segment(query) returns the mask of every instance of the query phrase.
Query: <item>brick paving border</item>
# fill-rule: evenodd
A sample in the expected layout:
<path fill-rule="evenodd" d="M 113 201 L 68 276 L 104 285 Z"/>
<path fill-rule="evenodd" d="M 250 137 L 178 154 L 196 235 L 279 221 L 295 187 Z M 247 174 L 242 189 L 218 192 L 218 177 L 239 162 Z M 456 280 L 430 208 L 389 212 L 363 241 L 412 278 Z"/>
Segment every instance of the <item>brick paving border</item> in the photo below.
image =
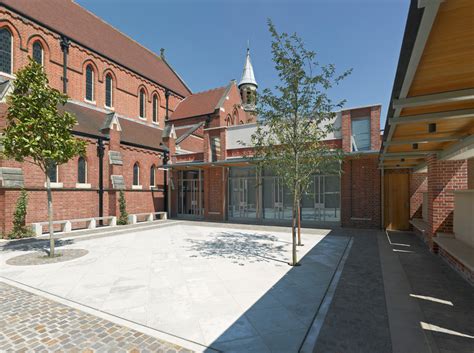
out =
<path fill-rule="evenodd" d="M 0 281 L 0 352 L 49 352 L 53 351 L 72 352 L 145 352 L 180 353 L 192 353 L 192 351 L 109 321 L 28 292 L 4 283 Z"/>

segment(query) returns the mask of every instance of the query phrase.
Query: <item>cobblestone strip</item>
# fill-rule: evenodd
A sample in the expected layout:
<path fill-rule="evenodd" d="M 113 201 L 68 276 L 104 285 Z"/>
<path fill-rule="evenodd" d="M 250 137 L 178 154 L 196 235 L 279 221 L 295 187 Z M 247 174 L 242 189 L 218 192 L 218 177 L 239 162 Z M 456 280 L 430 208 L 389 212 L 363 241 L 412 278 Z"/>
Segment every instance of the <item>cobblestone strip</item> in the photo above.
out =
<path fill-rule="evenodd" d="M 0 352 L 121 352 L 151 352 L 174 353 L 191 353 L 192 351 L 147 335 L 142 333 L 80 311 L 0 282 Z"/>

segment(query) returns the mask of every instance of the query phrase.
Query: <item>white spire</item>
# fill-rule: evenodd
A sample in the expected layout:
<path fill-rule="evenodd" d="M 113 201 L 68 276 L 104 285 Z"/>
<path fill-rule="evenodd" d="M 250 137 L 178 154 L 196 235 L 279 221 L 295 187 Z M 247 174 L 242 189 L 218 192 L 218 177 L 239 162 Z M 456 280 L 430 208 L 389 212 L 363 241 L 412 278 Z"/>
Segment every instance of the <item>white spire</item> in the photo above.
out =
<path fill-rule="evenodd" d="M 246 84 L 250 84 L 254 85 L 258 88 L 258 85 L 255 79 L 253 67 L 251 63 L 250 56 L 250 50 L 251 49 L 247 48 L 247 52 L 245 65 L 243 71 L 242 77 L 239 83 L 239 89 L 242 85 Z"/>

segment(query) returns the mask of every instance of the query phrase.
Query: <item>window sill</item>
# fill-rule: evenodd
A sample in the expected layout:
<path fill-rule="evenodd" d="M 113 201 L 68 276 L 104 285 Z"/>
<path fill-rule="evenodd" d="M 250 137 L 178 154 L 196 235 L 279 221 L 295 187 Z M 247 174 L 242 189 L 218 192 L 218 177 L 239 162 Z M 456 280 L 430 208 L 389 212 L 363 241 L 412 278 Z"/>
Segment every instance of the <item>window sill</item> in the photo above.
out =
<path fill-rule="evenodd" d="M 142 185 L 132 185 L 132 190 L 142 190 Z"/>
<path fill-rule="evenodd" d="M 16 76 L 2 71 L 0 71 L 0 75 L 11 79 L 16 79 Z"/>
<path fill-rule="evenodd" d="M 147 118 L 145 117 L 138 116 L 139 119 L 141 120 L 145 120 L 146 122 Z"/>
<path fill-rule="evenodd" d="M 76 183 L 76 188 L 81 189 L 89 189 L 91 188 L 91 184 L 89 183 Z"/>
<path fill-rule="evenodd" d="M 96 101 L 91 101 L 87 99 L 84 99 L 84 103 L 85 102 L 89 104 L 96 105 Z"/>
<path fill-rule="evenodd" d="M 104 105 L 104 107 L 106 110 L 115 111 L 114 107 L 110 107 L 106 105 Z"/>
<path fill-rule="evenodd" d="M 152 121 L 152 125 L 153 123 L 154 125 L 159 126 L 160 125 L 159 122 Z"/>
<path fill-rule="evenodd" d="M 158 190 L 158 186 L 150 186 L 150 190 Z"/>
<path fill-rule="evenodd" d="M 63 188 L 63 183 L 61 182 L 50 182 L 50 186 L 53 190 L 54 187 L 55 189 L 59 188 Z M 45 182 L 44 186 L 47 187 L 47 183 Z"/>

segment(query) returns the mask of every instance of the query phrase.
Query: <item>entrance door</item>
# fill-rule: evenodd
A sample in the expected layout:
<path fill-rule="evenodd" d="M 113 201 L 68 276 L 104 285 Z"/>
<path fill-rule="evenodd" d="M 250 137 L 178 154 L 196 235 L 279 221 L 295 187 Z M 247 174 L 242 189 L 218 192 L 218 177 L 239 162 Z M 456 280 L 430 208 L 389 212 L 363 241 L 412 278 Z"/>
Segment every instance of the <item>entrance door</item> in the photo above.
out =
<path fill-rule="evenodd" d="M 203 214 L 202 179 L 200 171 L 186 171 L 181 173 L 180 171 L 178 200 L 178 215 L 194 218 L 202 217 Z"/>
<path fill-rule="evenodd" d="M 389 174 L 385 174 L 384 179 L 384 225 L 386 229 L 395 230 L 409 230 L 409 210 L 410 206 L 409 201 L 409 174 L 405 173 Z"/>

